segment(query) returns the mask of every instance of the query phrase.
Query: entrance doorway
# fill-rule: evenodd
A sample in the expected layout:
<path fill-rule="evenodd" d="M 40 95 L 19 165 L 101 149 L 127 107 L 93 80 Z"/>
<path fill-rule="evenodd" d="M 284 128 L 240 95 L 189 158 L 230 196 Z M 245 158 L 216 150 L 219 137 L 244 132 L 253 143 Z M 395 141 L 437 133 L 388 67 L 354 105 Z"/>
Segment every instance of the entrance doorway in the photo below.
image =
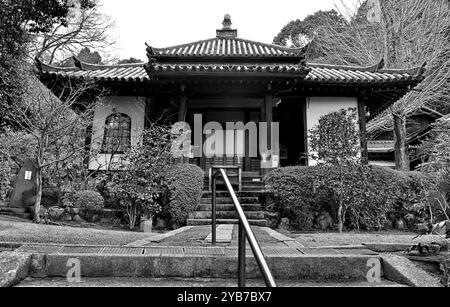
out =
<path fill-rule="evenodd" d="M 252 122 L 259 124 L 261 114 L 259 109 L 220 109 L 217 108 L 209 110 L 189 110 L 188 115 L 190 127 L 194 127 L 194 114 L 202 114 L 203 125 L 212 122 L 216 122 L 220 124 L 224 132 L 223 139 L 223 144 L 218 153 L 216 151 L 214 157 L 210 158 L 205 157 L 192 159 L 190 162 L 197 165 L 207 172 L 213 165 L 236 166 L 241 166 L 242 170 L 246 172 L 260 172 L 261 164 L 261 159 L 259 157 L 250 157 L 249 140 L 249 134 L 246 130 L 245 135 L 241 132 L 235 131 L 232 133 L 226 131 L 227 123 L 234 123 L 241 122 L 245 124 Z M 203 137 L 203 145 L 206 142 L 207 136 L 202 133 Z"/>

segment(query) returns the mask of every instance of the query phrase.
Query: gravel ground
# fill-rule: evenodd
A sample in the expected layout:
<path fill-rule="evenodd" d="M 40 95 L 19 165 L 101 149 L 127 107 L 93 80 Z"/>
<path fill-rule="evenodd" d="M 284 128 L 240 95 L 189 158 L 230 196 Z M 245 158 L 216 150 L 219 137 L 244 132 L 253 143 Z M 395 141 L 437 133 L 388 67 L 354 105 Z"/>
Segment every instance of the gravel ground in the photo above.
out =
<path fill-rule="evenodd" d="M 401 232 L 387 232 L 365 233 L 355 233 L 355 232 L 339 234 L 340 233 L 298 233 L 281 230 L 278 231 L 296 240 L 300 243 L 307 247 L 336 246 L 356 245 L 360 245 L 364 243 L 395 243 L 410 244 L 412 245 L 420 243 L 428 243 L 435 242 L 442 243 L 445 241 L 437 236 L 429 236 L 423 237 L 413 240 L 416 235 L 415 233 Z"/>
<path fill-rule="evenodd" d="M 93 245 L 123 245 L 149 237 L 149 234 L 120 231 L 65 227 L 56 226 L 40 225 L 30 223 L 14 222 L 4 221 L 0 220 L 0 242 L 41 243 L 68 244 Z"/>

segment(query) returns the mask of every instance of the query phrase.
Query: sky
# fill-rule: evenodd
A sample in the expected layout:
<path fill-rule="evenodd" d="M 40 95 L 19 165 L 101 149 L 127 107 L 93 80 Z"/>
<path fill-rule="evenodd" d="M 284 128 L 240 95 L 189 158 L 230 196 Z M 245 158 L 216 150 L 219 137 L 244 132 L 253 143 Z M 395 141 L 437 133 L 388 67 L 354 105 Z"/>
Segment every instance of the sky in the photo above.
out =
<path fill-rule="evenodd" d="M 146 60 L 145 42 L 154 47 L 167 47 L 215 37 L 215 30 L 221 28 L 224 14 L 230 14 L 233 23 L 232 27 L 238 30 L 238 37 L 266 43 L 272 43 L 273 39 L 286 24 L 292 20 L 301 19 L 319 10 L 328 10 L 333 8 L 342 0 L 186 0 L 102 0 L 102 11 L 115 22 L 116 27 L 113 31 L 116 43 L 110 56 L 116 57 L 121 59 L 133 57 Z M 343 0 L 345 4 L 353 8 L 357 0 Z"/>

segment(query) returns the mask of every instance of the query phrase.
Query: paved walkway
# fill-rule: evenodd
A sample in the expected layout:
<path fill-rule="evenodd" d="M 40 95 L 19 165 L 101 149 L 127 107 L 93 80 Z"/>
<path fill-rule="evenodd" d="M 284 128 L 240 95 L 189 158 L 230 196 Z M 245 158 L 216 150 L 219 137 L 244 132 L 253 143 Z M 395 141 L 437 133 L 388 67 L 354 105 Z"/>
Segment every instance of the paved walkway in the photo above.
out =
<path fill-rule="evenodd" d="M 54 254 L 91 254 L 114 255 L 141 255 L 164 256 L 196 256 L 200 255 L 211 256 L 226 256 L 237 257 L 238 245 L 238 225 L 219 225 L 217 228 L 217 246 L 211 246 L 211 226 L 186 227 L 163 234 L 149 235 L 148 238 L 131 243 L 125 246 L 94 246 L 43 244 L 25 244 L 18 248 L 17 251 L 24 252 Z M 252 229 L 264 253 L 268 257 L 312 255 L 347 255 L 351 254 L 366 255 L 376 255 L 376 253 L 361 246 L 357 246 L 344 248 L 333 247 L 323 248 L 307 248 L 295 240 L 269 228 L 253 226 Z M 247 241 L 247 256 L 252 254 Z"/>

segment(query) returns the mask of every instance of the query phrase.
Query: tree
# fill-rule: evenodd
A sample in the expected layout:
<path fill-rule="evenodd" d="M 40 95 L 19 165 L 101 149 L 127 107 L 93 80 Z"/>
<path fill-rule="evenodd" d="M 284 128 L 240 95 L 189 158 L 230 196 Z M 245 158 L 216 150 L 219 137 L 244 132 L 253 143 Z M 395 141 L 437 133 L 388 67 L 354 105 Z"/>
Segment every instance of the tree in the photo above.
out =
<path fill-rule="evenodd" d="M 100 54 L 96 51 L 91 51 L 88 47 L 81 49 L 76 58 L 81 61 L 87 63 L 98 65 L 102 65 L 102 58 Z M 65 67 L 74 67 L 75 65 L 75 61 L 73 57 L 71 57 L 67 59 L 58 64 L 58 66 Z"/>
<path fill-rule="evenodd" d="M 101 5 L 98 0 L 91 0 L 90 4 L 86 6 L 75 5 L 69 12 L 65 24 L 56 24 L 47 31 L 38 33 L 34 35 L 30 50 L 34 57 L 40 58 L 50 64 L 62 61 L 67 58 L 90 49 L 97 50 L 102 50 L 114 44 L 109 31 L 115 26 L 109 17 L 101 13 Z"/>
<path fill-rule="evenodd" d="M 71 8 L 74 3 L 78 3 L 81 9 L 91 5 L 91 0 L 82 0 L 78 1 L 70 0 L 37 0 L 33 1 L 25 0 L 0 0 L 0 113 L 5 114 L 8 105 L 16 102 L 23 97 L 26 80 L 23 76 L 29 74 L 29 64 L 27 61 L 27 47 L 31 37 L 37 35 L 50 31 L 55 25 L 66 26 L 68 23 L 68 15 Z M 0 126 L 11 125 L 3 115 L 0 121 Z"/>
<path fill-rule="evenodd" d="M 343 110 L 330 113 L 320 118 L 317 126 L 310 130 L 310 148 L 312 158 L 320 164 L 336 167 L 330 170 L 329 175 L 325 181 L 318 180 L 317 185 L 318 188 L 325 187 L 331 191 L 336 200 L 337 204 L 336 214 L 338 219 L 339 231 L 342 233 L 346 215 L 347 209 L 352 206 L 356 206 L 356 203 L 361 201 L 361 198 L 357 196 L 360 190 L 360 185 L 356 184 L 354 178 L 358 178 L 366 173 L 358 173 L 359 169 L 357 167 L 360 163 L 360 149 L 359 133 L 356 125 L 357 121 L 357 114 L 355 109 Z"/>
<path fill-rule="evenodd" d="M 448 42 L 450 38 L 450 8 L 447 0 L 373 0 L 369 1 L 360 1 L 358 10 L 342 9 L 338 11 L 350 21 L 342 28 L 331 19 L 324 23 L 320 36 L 317 36 L 317 43 L 326 59 L 333 64 L 367 66 L 384 59 L 385 66 L 389 68 L 404 68 L 419 67 L 427 63 L 427 69 L 424 80 L 420 85 L 397 102 L 388 110 L 368 125 L 368 132 L 392 130 L 396 131 L 396 142 L 397 170 L 409 170 L 409 166 L 406 148 L 406 131 L 405 126 L 409 115 L 424 105 L 431 107 L 448 100 L 448 90 L 450 86 L 450 48 Z"/>
<path fill-rule="evenodd" d="M 119 201 L 121 206 L 125 209 L 126 214 L 129 224 L 130 230 L 134 230 L 138 217 L 143 216 L 151 218 L 162 210 L 161 201 L 168 187 L 167 182 L 167 174 L 174 161 L 171 150 L 173 138 L 170 127 L 153 125 L 142 133 L 142 143 L 133 147 L 125 154 L 121 158 L 113 168 L 118 171 L 105 174 L 104 180 L 112 183 L 111 191 Z"/>
<path fill-rule="evenodd" d="M 121 65 L 122 64 L 132 64 L 143 63 L 143 61 L 139 59 L 133 58 L 135 57 L 131 57 L 128 59 L 119 60 L 117 64 Z"/>
<path fill-rule="evenodd" d="M 316 45 L 316 37 L 321 35 L 321 29 L 324 25 L 324 23 L 332 22 L 337 26 L 341 27 L 345 26 L 347 22 L 344 17 L 339 14 L 336 10 L 332 10 L 328 11 L 319 11 L 311 15 L 308 15 L 305 19 L 301 20 L 298 19 L 287 24 L 274 39 L 272 43 L 279 45 L 301 48 L 310 43 L 307 54 L 308 59 L 316 59 L 322 57 L 323 55 Z"/>
<path fill-rule="evenodd" d="M 23 101 L 11 104 L 9 111 L 11 118 L 20 127 L 22 132 L 27 133 L 35 146 L 32 156 L 36 161 L 36 181 L 37 193 L 34 208 L 34 222 L 40 223 L 40 212 L 44 172 L 51 167 L 69 160 L 76 156 L 84 145 L 87 127 L 91 124 L 93 113 L 98 104 L 94 101 L 87 103 L 79 102 L 92 100 L 85 95 L 94 90 L 93 85 L 88 83 L 73 83 L 68 81 L 59 87 L 55 86 L 52 92 L 35 78 L 31 78 L 27 83 Z M 57 97 L 53 93 L 58 93 Z"/>
<path fill-rule="evenodd" d="M 424 141 L 420 149 L 423 156 L 427 159 L 421 166 L 422 170 L 426 172 L 438 174 L 439 179 L 443 182 L 450 184 L 450 117 L 447 116 L 435 124 L 430 138 Z"/>
<path fill-rule="evenodd" d="M 4 201 L 8 198 L 13 186 L 13 179 L 17 174 L 26 158 L 36 151 L 35 144 L 30 136 L 26 133 L 19 131 L 14 131 L 9 128 L 4 128 L 0 133 L 0 201 Z"/>

